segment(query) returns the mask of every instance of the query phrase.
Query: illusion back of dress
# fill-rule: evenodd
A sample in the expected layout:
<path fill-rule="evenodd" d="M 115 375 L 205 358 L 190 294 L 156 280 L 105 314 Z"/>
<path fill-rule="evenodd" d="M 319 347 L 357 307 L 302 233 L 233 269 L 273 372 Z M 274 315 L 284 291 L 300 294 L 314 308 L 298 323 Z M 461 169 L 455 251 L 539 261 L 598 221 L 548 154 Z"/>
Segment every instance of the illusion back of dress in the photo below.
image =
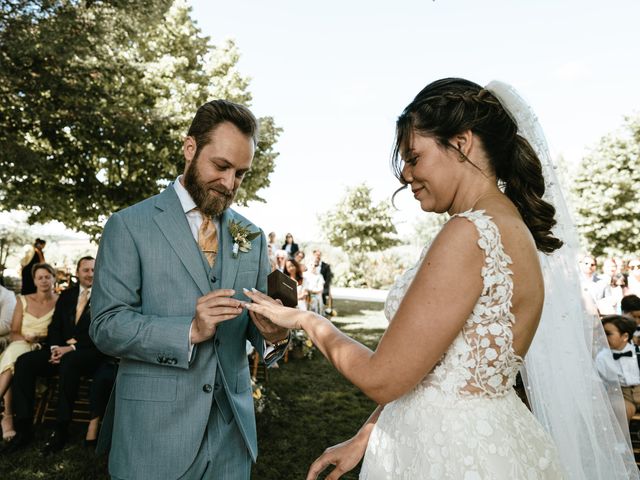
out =
<path fill-rule="evenodd" d="M 558 465 L 556 451 L 550 438 L 516 395 L 512 387 L 523 359 L 514 353 L 512 326 L 516 320 L 511 312 L 513 285 L 510 267 L 511 259 L 504 251 L 498 227 L 481 209 L 456 215 L 471 221 L 476 227 L 478 234 L 477 246 L 484 252 L 485 260 L 482 270 L 483 290 L 463 328 L 431 372 L 409 393 L 386 405 L 371 435 L 361 474 L 364 479 L 402 478 L 411 479 L 551 479 L 563 478 Z M 426 253 L 425 249 L 417 265 L 405 272 L 390 291 L 385 306 L 386 318 L 392 320 Z"/>
<path fill-rule="evenodd" d="M 477 227 L 479 234 L 478 246 L 485 252 L 485 262 L 481 272 L 484 284 L 482 293 L 462 330 L 431 373 L 422 381 L 423 387 L 436 389 L 444 395 L 465 396 L 491 396 L 502 395 L 513 387 L 516 375 L 522 363 L 522 359 L 514 353 L 512 327 L 514 318 L 510 310 L 513 291 L 513 285 L 509 266 L 511 259 L 504 251 L 497 226 L 481 211 L 470 211 L 456 215 L 470 219 Z M 385 306 L 385 316 L 391 321 L 426 252 L 426 247 L 418 264 L 404 273 L 390 291 Z"/>

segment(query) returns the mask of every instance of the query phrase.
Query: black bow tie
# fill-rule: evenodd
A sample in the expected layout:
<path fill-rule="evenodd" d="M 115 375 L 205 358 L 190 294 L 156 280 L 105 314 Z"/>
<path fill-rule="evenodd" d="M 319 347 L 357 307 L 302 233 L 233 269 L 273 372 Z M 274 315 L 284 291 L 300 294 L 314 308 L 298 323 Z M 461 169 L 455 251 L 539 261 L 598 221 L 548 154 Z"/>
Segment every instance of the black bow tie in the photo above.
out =
<path fill-rule="evenodd" d="M 633 352 L 631 351 L 627 351 L 623 353 L 620 353 L 612 352 L 614 360 L 617 360 L 622 357 L 631 357 L 633 356 Z"/>

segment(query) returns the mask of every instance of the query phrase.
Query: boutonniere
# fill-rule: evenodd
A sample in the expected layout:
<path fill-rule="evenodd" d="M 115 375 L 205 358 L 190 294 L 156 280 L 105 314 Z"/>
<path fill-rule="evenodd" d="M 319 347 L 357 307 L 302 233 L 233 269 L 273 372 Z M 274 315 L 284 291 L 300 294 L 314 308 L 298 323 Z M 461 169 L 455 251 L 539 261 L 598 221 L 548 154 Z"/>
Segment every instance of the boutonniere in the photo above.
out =
<path fill-rule="evenodd" d="M 260 231 L 252 232 L 249 230 L 247 226 L 243 226 L 240 222 L 237 223 L 230 219 L 228 226 L 229 231 L 234 241 L 232 253 L 234 258 L 237 258 L 239 252 L 249 252 L 251 249 L 251 241 L 260 235 Z"/>

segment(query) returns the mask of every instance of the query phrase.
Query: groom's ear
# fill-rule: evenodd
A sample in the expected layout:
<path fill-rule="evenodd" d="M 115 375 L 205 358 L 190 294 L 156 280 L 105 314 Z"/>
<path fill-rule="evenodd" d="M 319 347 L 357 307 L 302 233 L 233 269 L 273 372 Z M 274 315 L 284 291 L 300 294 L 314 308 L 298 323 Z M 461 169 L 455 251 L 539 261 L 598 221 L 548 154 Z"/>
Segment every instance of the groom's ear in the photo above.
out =
<path fill-rule="evenodd" d="M 184 141 L 183 146 L 183 152 L 185 160 L 185 172 L 191 162 L 195 157 L 197 149 L 195 138 L 191 136 L 187 136 Z"/>

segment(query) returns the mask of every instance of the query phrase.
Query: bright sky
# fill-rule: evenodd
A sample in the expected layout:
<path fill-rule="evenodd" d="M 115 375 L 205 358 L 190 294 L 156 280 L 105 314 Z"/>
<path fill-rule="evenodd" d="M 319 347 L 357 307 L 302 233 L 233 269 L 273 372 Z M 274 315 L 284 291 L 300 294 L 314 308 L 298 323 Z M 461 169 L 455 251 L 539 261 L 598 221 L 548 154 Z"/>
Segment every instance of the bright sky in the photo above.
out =
<path fill-rule="evenodd" d="M 316 215 L 332 207 L 348 187 L 366 180 L 377 200 L 388 198 L 397 185 L 388 168 L 395 118 L 422 87 L 433 80 L 447 76 L 461 76 L 484 85 L 494 78 L 513 84 L 535 108 L 544 127 L 554 155 L 562 154 L 570 162 L 578 162 L 585 148 L 594 145 L 602 135 L 619 127 L 624 116 L 640 111 L 640 27 L 640 4 L 637 0 L 603 1 L 426 0 L 364 1 L 235 0 L 231 1 L 193 0 L 193 18 L 215 44 L 232 37 L 241 51 L 240 72 L 251 77 L 254 114 L 272 116 L 284 130 L 277 145 L 278 157 L 270 189 L 260 192 L 268 204 L 253 204 L 241 211 L 266 231 L 275 230 L 280 238 L 290 230 L 298 240 L 312 240 L 320 233 Z M 410 226 L 419 211 L 409 194 L 404 194 L 396 220 L 400 231 L 411 232 Z"/>

